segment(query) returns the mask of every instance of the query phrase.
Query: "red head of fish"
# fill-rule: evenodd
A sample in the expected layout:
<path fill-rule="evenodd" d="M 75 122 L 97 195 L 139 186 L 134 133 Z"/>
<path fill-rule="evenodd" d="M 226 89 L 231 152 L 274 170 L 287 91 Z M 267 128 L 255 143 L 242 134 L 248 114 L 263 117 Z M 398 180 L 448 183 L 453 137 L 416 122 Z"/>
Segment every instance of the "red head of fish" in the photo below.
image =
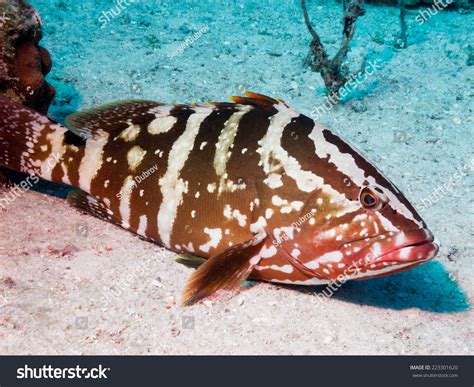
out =
<path fill-rule="evenodd" d="M 318 284 L 351 279 L 365 279 L 394 273 L 414 267 L 435 257 L 439 247 L 433 242 L 433 236 L 415 209 L 397 187 L 390 182 L 380 171 L 353 147 L 328 129 L 304 116 L 297 116 L 286 128 L 287 132 L 282 139 L 282 147 L 287 151 L 289 163 L 292 157 L 297 161 L 294 167 L 287 166 L 286 173 L 292 168 L 291 177 L 273 194 L 272 203 L 281 210 L 286 209 L 285 221 L 274 222 L 270 232 L 273 238 L 273 245 L 263 252 L 264 257 L 257 268 L 257 277 L 285 283 L 308 284 Z M 284 187 L 299 179 L 299 189 L 310 193 L 288 199 L 289 190 Z"/>

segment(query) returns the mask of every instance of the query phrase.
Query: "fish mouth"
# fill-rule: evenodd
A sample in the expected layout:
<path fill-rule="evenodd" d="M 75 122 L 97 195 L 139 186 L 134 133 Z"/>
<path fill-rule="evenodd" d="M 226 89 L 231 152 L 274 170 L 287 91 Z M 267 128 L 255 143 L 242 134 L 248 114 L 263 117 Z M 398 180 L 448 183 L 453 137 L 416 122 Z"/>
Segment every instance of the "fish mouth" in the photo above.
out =
<path fill-rule="evenodd" d="M 435 243 L 433 234 L 427 229 L 419 229 L 394 233 L 386 233 L 373 237 L 368 240 L 350 242 L 343 245 L 341 248 L 345 260 L 350 261 L 353 266 L 356 261 L 358 267 L 363 267 L 369 270 L 378 270 L 393 266 L 410 268 L 434 258 L 439 250 L 439 246 Z"/>

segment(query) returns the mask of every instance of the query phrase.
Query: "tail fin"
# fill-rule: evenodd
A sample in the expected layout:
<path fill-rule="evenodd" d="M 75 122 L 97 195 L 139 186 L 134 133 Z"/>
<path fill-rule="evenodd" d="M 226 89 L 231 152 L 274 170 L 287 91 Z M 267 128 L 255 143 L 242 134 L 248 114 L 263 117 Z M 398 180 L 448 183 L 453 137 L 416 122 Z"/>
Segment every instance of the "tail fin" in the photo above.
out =
<path fill-rule="evenodd" d="M 63 143 L 67 129 L 60 125 L 54 123 L 44 116 L 6 97 L 0 95 L 0 166 L 16 171 L 38 176 L 48 180 L 52 180 L 52 170 L 61 157 L 63 150 Z"/>

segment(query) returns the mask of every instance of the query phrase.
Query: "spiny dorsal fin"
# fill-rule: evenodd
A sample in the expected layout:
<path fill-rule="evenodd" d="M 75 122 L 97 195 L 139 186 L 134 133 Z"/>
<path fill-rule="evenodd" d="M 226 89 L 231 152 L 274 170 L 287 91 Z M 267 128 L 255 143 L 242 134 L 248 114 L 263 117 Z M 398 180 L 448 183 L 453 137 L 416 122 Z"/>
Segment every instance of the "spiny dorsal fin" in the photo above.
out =
<path fill-rule="evenodd" d="M 70 115 L 66 118 L 66 126 L 75 134 L 85 139 L 95 138 L 100 135 L 101 131 L 113 134 L 119 130 L 123 130 L 123 124 L 130 120 L 135 118 L 136 121 L 140 121 L 140 116 L 147 117 L 150 113 L 150 109 L 163 105 L 157 102 L 142 100 L 125 100 L 111 103 Z"/>
<path fill-rule="evenodd" d="M 184 291 L 183 296 L 183 305 L 189 305 L 220 290 L 232 291 L 239 287 L 249 276 L 253 269 L 258 263 L 260 259 L 259 253 L 264 244 L 266 235 L 263 233 L 258 235 L 252 240 L 233 246 L 221 253 L 210 258 L 204 263 L 192 274 Z"/>
<path fill-rule="evenodd" d="M 274 99 L 270 97 L 260 94 L 249 92 L 244 92 L 247 97 L 233 96 L 230 97 L 231 100 L 238 104 L 250 105 L 254 106 L 259 107 L 266 110 L 275 110 L 275 105 L 283 104 L 287 106 L 284 102 L 278 99 Z"/>

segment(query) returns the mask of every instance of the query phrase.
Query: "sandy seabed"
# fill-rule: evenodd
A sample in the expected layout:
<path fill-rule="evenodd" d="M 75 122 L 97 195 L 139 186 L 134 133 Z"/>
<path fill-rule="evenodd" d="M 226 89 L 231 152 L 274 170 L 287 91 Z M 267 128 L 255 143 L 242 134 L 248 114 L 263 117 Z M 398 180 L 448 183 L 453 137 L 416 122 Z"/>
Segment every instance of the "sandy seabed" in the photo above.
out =
<path fill-rule="evenodd" d="M 473 193 L 472 166 L 454 185 L 449 183 L 458 169 L 473 164 L 473 99 L 472 33 L 473 15 L 442 11 L 420 26 L 415 20 L 416 10 L 409 11 L 409 48 L 400 51 L 392 47 L 398 30 L 396 8 L 368 6 L 367 13 L 360 21 L 349 60 L 353 69 L 360 68 L 364 59 L 376 61 L 381 67 L 360 85 L 345 103 L 321 116 L 320 121 L 356 145 L 405 192 L 407 197 L 417 206 L 442 247 L 437 259 L 407 272 L 374 280 L 347 283 L 329 299 L 321 300 L 321 288 L 286 287 L 265 283 L 247 283 L 240 293 L 228 301 L 211 300 L 188 308 L 179 307 L 181 291 L 192 270 L 175 263 L 175 255 L 112 225 L 80 213 L 67 205 L 63 199 L 35 191 L 25 192 L 0 213 L 0 354 L 473 354 Z M 302 67 L 310 40 L 295 2 L 217 1 L 185 6 L 169 1 L 135 2 L 102 29 L 99 17 L 112 6 L 112 2 L 34 0 L 33 5 L 39 10 L 44 22 L 43 45 L 51 51 L 55 65 L 49 78 L 59 92 L 50 115 L 60 121 L 71 112 L 119 99 L 144 98 L 170 103 L 221 100 L 247 89 L 284 99 L 306 115 L 325 102 L 320 76 Z M 319 31 L 332 53 L 338 47 L 340 6 L 332 3 L 310 7 Z M 170 55 L 190 36 L 207 25 L 208 29 L 179 55 Z"/>

